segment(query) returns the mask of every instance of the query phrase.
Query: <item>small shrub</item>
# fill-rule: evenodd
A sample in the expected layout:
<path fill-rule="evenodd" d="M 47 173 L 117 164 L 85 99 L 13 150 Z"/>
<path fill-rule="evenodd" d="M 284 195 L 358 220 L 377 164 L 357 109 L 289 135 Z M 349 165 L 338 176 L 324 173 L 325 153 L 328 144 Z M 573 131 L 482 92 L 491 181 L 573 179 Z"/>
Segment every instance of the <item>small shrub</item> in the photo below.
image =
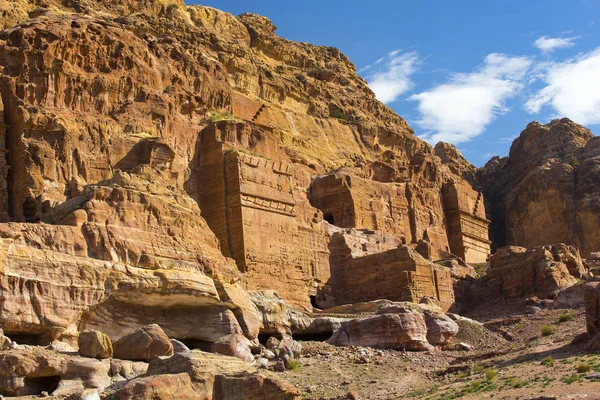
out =
<path fill-rule="evenodd" d="M 472 368 L 474 372 L 478 373 L 482 373 L 485 369 L 483 366 L 479 365 L 474 365 Z"/>
<path fill-rule="evenodd" d="M 570 376 L 563 376 L 560 380 L 569 385 L 575 382 L 582 382 L 583 380 L 583 379 L 580 375 L 576 374 L 574 374 Z"/>
<path fill-rule="evenodd" d="M 580 164 L 578 160 L 575 156 L 571 156 L 571 158 L 569 162 L 569 164 L 575 168 L 579 166 Z"/>
<path fill-rule="evenodd" d="M 484 386 L 484 382 L 480 380 L 475 381 L 471 382 L 471 389 L 475 391 L 477 391 L 481 390 Z"/>
<path fill-rule="evenodd" d="M 553 326 L 549 325 L 545 325 L 541 327 L 541 332 L 542 336 L 549 336 L 553 334 L 554 334 L 555 330 Z"/>
<path fill-rule="evenodd" d="M 347 121 L 347 117 L 346 116 L 341 110 L 337 109 L 332 112 L 331 116 L 334 118 L 342 120 Z"/>
<path fill-rule="evenodd" d="M 588 364 L 582 364 L 577 367 L 577 372 L 580 373 L 589 373 L 591 370 L 592 369 L 590 365 Z"/>
<path fill-rule="evenodd" d="M 177 4 L 172 3 L 168 5 L 167 8 L 168 11 L 171 11 L 177 8 L 178 8 Z"/>
<path fill-rule="evenodd" d="M 527 382 L 521 379 L 517 378 L 511 378 L 509 381 L 509 385 L 513 388 L 521 388 L 526 386 L 527 384 Z"/>
<path fill-rule="evenodd" d="M 300 367 L 300 362 L 297 360 L 289 360 L 287 363 L 287 368 L 292 371 L 298 370 Z"/>
<path fill-rule="evenodd" d="M 560 314 L 559 317 L 558 322 L 561 323 L 567 322 L 572 320 L 573 318 L 573 317 L 571 313 Z"/>
<path fill-rule="evenodd" d="M 479 263 L 475 265 L 475 270 L 478 275 L 482 277 L 483 276 L 487 275 L 487 271 L 486 264 L 484 263 Z"/>
<path fill-rule="evenodd" d="M 497 376 L 497 372 L 495 369 L 489 368 L 484 371 L 486 379 L 489 381 L 495 380 Z"/>
<path fill-rule="evenodd" d="M 227 112 L 211 112 L 208 118 L 210 122 L 229 121 L 239 122 L 240 120 L 234 117 L 231 113 Z"/>
<path fill-rule="evenodd" d="M 551 356 L 547 356 L 542 360 L 541 364 L 548 367 L 553 367 L 555 364 L 555 362 Z"/>

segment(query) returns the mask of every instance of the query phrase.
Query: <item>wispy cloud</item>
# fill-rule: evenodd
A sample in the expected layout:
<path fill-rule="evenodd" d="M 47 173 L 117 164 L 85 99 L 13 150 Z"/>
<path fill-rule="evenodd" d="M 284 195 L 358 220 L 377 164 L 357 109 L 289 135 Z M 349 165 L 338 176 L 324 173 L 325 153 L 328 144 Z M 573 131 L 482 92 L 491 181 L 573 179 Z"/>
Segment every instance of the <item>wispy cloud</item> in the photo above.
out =
<path fill-rule="evenodd" d="M 366 78 L 370 87 L 376 95 L 377 99 L 385 103 L 391 103 L 398 99 L 400 96 L 413 88 L 414 84 L 411 77 L 417 70 L 421 60 L 416 52 L 403 52 L 400 50 L 394 50 L 374 63 L 363 68 L 358 72 L 367 72 L 368 74 Z"/>
<path fill-rule="evenodd" d="M 529 99 L 525 105 L 526 110 L 533 114 L 539 113 L 543 107 L 550 106 L 558 116 L 566 116 L 581 124 L 600 124 L 600 80 L 599 76 L 600 66 L 600 46 L 594 50 L 563 62 L 557 63 L 546 63 L 541 66 L 542 71 L 541 78 L 547 85 Z"/>
<path fill-rule="evenodd" d="M 576 41 L 579 37 L 558 37 L 554 38 L 545 36 L 543 36 L 534 41 L 534 46 L 536 47 L 544 53 L 548 53 L 552 52 L 557 49 L 564 48 L 569 48 L 574 46 Z"/>
<path fill-rule="evenodd" d="M 442 84 L 425 92 L 411 96 L 410 99 L 419 102 L 418 107 L 421 116 L 416 124 L 429 132 L 420 137 L 430 142 L 445 141 L 455 144 L 468 141 L 481 134 L 496 115 L 504 113 L 508 111 L 504 101 L 514 96 L 523 88 L 523 81 L 532 61 L 527 57 L 512 56 L 494 53 L 487 56 L 481 66 L 471 73 L 460 73 L 451 75 L 447 83 Z"/>
<path fill-rule="evenodd" d="M 518 135 L 514 135 L 509 137 L 504 137 L 500 138 L 495 142 L 499 144 L 503 144 L 512 143 L 518 136 Z"/>

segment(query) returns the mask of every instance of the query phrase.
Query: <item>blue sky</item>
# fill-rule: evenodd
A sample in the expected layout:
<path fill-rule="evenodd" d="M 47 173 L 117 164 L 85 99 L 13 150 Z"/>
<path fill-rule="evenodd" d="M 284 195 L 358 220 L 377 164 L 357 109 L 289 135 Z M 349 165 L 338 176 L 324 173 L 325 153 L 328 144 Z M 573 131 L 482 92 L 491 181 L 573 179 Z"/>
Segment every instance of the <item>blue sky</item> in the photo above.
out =
<path fill-rule="evenodd" d="M 498 0 L 362 1 L 316 0 L 290 1 L 260 0 L 231 0 L 221 1 L 186 2 L 211 6 L 237 15 L 243 12 L 254 12 L 269 17 L 278 28 L 277 34 L 292 40 L 337 47 L 349 57 L 380 99 L 408 121 L 417 135 L 433 144 L 440 140 L 455 144 L 473 164 L 482 165 L 493 155 L 507 155 L 512 141 L 532 119 L 545 123 L 556 117 L 568 117 L 591 128 L 596 135 L 600 130 L 600 0 Z"/>

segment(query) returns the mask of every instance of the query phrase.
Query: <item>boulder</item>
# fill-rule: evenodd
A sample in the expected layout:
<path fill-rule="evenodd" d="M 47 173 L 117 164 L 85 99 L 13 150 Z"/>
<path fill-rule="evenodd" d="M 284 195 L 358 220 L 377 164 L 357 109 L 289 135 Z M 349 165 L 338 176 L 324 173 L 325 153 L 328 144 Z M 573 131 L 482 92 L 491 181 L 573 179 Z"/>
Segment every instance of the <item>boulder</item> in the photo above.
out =
<path fill-rule="evenodd" d="M 427 341 L 434 346 L 443 346 L 449 342 L 451 338 L 457 334 L 459 329 L 458 324 L 450 317 L 441 311 L 439 307 L 422 304 L 405 303 L 393 303 L 381 306 L 378 310 L 376 314 L 402 314 L 408 312 L 414 312 L 422 314 L 425 321 L 427 334 L 426 335 Z"/>
<path fill-rule="evenodd" d="M 173 346 L 173 350 L 174 354 L 181 353 L 185 353 L 190 351 L 190 350 L 185 344 L 178 340 L 174 339 L 170 339 L 170 341 Z"/>
<path fill-rule="evenodd" d="M 433 349 L 427 340 L 427 326 L 423 314 L 413 310 L 404 310 L 399 312 L 373 316 L 363 319 L 357 319 L 346 322 L 337 330 L 327 342 L 337 346 L 364 346 L 378 348 L 401 349 L 420 351 Z"/>
<path fill-rule="evenodd" d="M 584 294 L 585 290 L 585 284 L 579 284 L 560 290 L 557 295 L 555 299 L 555 307 L 562 308 L 569 308 L 573 309 L 577 308 L 581 308 L 585 306 Z"/>
<path fill-rule="evenodd" d="M 91 330 L 87 330 L 79 334 L 78 338 L 79 354 L 85 357 L 103 359 L 112 357 L 113 353 L 113 347 L 110 338 L 102 332 Z"/>
<path fill-rule="evenodd" d="M 173 354 L 173 346 L 168 337 L 159 325 L 154 324 L 141 328 L 122 337 L 113 344 L 115 358 L 137 361 L 149 361 L 158 356 L 169 356 Z"/>
<path fill-rule="evenodd" d="M 235 357 L 247 362 L 253 362 L 254 358 L 250 349 L 251 342 L 244 336 L 239 334 L 237 335 L 229 335 L 222 338 L 215 342 L 211 346 L 211 352 L 233 357 Z"/>
<path fill-rule="evenodd" d="M 426 310 L 424 312 L 425 320 L 427 327 L 427 341 L 434 346 L 445 346 L 450 340 L 453 337 L 458 333 L 459 327 L 457 323 L 443 313 L 438 311 L 432 311 Z"/>

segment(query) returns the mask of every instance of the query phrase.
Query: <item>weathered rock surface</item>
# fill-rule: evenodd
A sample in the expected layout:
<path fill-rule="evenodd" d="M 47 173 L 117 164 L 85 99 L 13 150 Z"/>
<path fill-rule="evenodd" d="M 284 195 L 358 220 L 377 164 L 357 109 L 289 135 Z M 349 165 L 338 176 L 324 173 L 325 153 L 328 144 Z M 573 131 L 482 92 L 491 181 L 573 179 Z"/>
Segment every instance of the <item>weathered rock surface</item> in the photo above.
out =
<path fill-rule="evenodd" d="M 577 248 L 561 244 L 530 249 L 514 246 L 509 246 L 498 250 L 490 259 L 490 267 L 487 271 L 488 278 L 487 285 L 487 300 L 501 299 L 512 301 L 521 301 L 531 296 L 536 296 L 542 299 L 555 298 L 561 290 L 574 285 L 577 283 L 576 277 L 583 276 L 586 272 Z"/>
<path fill-rule="evenodd" d="M 153 324 L 139 329 L 124 336 L 117 340 L 114 344 L 114 356 L 120 359 L 138 361 L 150 361 L 154 358 L 160 356 L 169 356 L 173 355 L 173 346 L 168 337 L 164 332 L 159 325 Z"/>
<path fill-rule="evenodd" d="M 397 236 L 375 234 L 373 231 L 348 230 L 333 230 L 330 246 L 331 255 L 331 279 L 322 294 L 323 298 L 334 298 L 333 305 L 364 302 L 381 299 L 418 302 L 425 296 L 435 297 L 446 311 L 454 305 L 454 295 L 450 273 L 446 268 L 441 267 L 426 259 L 408 246 L 397 243 Z"/>
<path fill-rule="evenodd" d="M 39 2 L 18 0 L 2 13 L 0 40 L 1 144 L 0 180 L 11 196 L 0 196 L 0 227 L 7 249 L 0 280 L 7 297 L 0 305 L 7 333 L 34 333 L 45 341 L 64 336 L 76 337 L 80 329 L 98 329 L 113 338 L 157 320 L 170 337 L 211 342 L 240 331 L 251 340 L 257 337 L 261 318 L 240 285 L 253 290 L 277 290 L 285 301 L 296 307 L 311 308 L 311 295 L 319 307 L 339 305 L 326 291 L 330 276 L 329 238 L 324 220 L 332 215 L 340 226 L 392 233 L 409 244 L 429 240 L 433 254 L 449 250 L 442 194 L 445 169 L 431 147 L 414 136 L 405 121 L 377 100 L 347 58 L 336 49 L 292 42 L 276 36 L 270 20 L 250 13 L 235 17 L 215 9 L 160 0 L 113 2 Z M 18 283 L 44 276 L 31 287 L 43 287 L 53 301 L 44 302 L 36 291 Z M 41 273 L 47 259 L 61 259 L 61 266 Z M 12 305 L 18 298 L 39 300 L 41 308 L 27 304 Z M 348 216 L 339 215 L 347 198 L 353 198 Z M 68 288 L 56 277 L 65 275 L 72 281 Z M 66 299 L 82 297 L 85 301 L 69 305 Z M 23 254 L 32 254 L 32 262 L 24 266 Z M 169 308 L 169 322 L 161 318 L 161 311 Z M 185 323 L 200 320 L 208 322 L 192 327 Z M 190 307 L 195 315 L 186 318 Z"/>
<path fill-rule="evenodd" d="M 328 341 L 331 344 L 339 346 L 363 346 L 379 348 L 404 349 L 417 351 L 430 350 L 435 346 L 444 346 L 458 331 L 458 324 L 440 310 L 423 304 L 386 302 L 382 304 L 369 303 L 373 306 L 377 306 L 376 315 L 351 320 L 343 323 L 341 327 L 336 331 Z"/>
<path fill-rule="evenodd" d="M 449 171 L 451 173 L 457 176 L 463 177 L 469 183 L 474 185 L 477 171 L 477 167 L 467 161 L 458 149 L 454 145 L 443 142 L 438 142 L 434 148 L 435 153 L 441 160 L 444 165 Z"/>
<path fill-rule="evenodd" d="M 187 373 L 181 373 L 179 374 L 169 374 L 143 377 L 130 381 L 121 389 L 107 397 L 105 399 L 120 400 L 166 400 L 171 399 L 194 400 L 203 400 L 210 399 L 201 393 L 196 392 L 190 377 Z"/>
<path fill-rule="evenodd" d="M 92 330 L 87 330 L 80 333 L 78 339 L 78 351 L 82 356 L 87 357 L 103 359 L 112 357 L 113 353 L 113 349 L 112 342 L 108 336 L 101 332 Z"/>
<path fill-rule="evenodd" d="M 380 348 L 403 349 L 418 351 L 429 350 L 433 347 L 427 341 L 427 328 L 422 314 L 412 311 L 408 311 L 403 313 L 399 313 L 380 315 L 358 320 L 352 320 L 344 323 L 340 329 L 336 331 L 328 341 L 328 343 L 338 346 L 362 346 Z"/>
<path fill-rule="evenodd" d="M 488 202 L 488 214 L 491 218 L 494 246 L 515 245 L 530 248 L 561 242 L 579 247 L 584 257 L 600 248 L 600 240 L 597 232 L 600 220 L 600 140 L 587 129 L 567 119 L 554 120 L 545 126 L 532 121 L 513 143 L 508 157 L 502 159 L 494 158 L 478 171 L 477 184 L 482 188 Z"/>
<path fill-rule="evenodd" d="M 584 285 L 584 295 L 587 337 L 585 338 L 589 340 L 585 348 L 590 351 L 596 351 L 600 350 L 600 281 L 592 281 Z"/>
<path fill-rule="evenodd" d="M 87 388 L 102 390 L 110 384 L 111 380 L 109 376 L 110 364 L 109 360 L 102 361 L 89 358 L 74 357 L 38 348 L 23 350 L 5 350 L 0 352 L 0 394 L 10 396 L 38 395 L 43 391 L 57 395 L 65 395 L 80 392 Z"/>
<path fill-rule="evenodd" d="M 254 358 L 250 349 L 250 342 L 246 337 L 240 334 L 235 335 L 229 335 L 222 338 L 212 344 L 210 349 L 212 353 L 216 353 L 238 358 L 249 363 L 254 360 Z"/>
<path fill-rule="evenodd" d="M 169 375 L 187 373 L 193 382 L 194 390 L 201 395 L 203 399 L 219 399 L 223 400 L 243 398 L 248 399 L 296 399 L 299 395 L 299 391 L 268 371 L 260 371 L 241 360 L 225 356 L 192 351 L 186 354 L 178 354 L 166 359 L 155 358 L 150 364 L 148 371 L 148 375 Z"/>

